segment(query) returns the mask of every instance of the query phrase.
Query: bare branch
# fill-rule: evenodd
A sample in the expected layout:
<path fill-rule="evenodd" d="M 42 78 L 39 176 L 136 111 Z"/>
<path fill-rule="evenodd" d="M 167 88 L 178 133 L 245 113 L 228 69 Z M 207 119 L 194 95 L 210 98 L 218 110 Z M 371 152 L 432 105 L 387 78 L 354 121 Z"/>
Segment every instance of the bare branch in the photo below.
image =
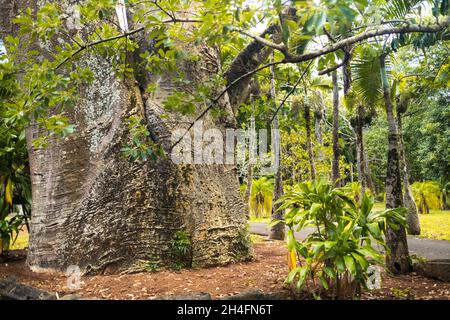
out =
<path fill-rule="evenodd" d="M 325 75 L 330 73 L 336 70 L 345 65 L 346 61 L 342 62 L 334 66 L 328 68 L 319 72 L 318 73 L 319 76 Z"/>
<path fill-rule="evenodd" d="M 303 79 L 306 74 L 306 73 L 313 62 L 315 60 L 310 60 L 309 64 L 307 66 L 298 79 L 291 90 L 286 95 L 273 115 L 270 122 L 274 122 L 273 121 L 278 113 L 284 105 L 287 100 L 295 91 L 300 83 Z"/>

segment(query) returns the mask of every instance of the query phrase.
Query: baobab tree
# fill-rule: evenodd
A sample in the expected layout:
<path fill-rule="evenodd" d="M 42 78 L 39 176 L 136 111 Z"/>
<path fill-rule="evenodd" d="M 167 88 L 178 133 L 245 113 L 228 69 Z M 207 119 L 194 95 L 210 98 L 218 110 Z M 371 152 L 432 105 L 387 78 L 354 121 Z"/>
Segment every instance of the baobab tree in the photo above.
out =
<path fill-rule="evenodd" d="M 62 269 L 71 264 L 78 264 L 83 271 L 126 270 L 141 269 L 148 260 L 171 264 L 170 241 L 179 230 L 188 231 L 191 245 L 189 264 L 195 266 L 221 264 L 249 259 L 251 252 L 246 229 L 246 214 L 240 194 L 235 166 L 231 164 L 209 165 L 200 162 L 189 164 L 175 163 L 160 154 L 169 155 L 200 119 L 204 128 L 216 128 L 222 132 L 237 125 L 235 117 L 240 104 L 248 99 L 250 79 L 260 70 L 285 64 L 296 64 L 329 55 L 371 38 L 412 33 L 439 33 L 450 26 L 450 17 L 446 16 L 437 23 L 421 24 L 396 22 L 386 25 L 361 27 L 352 35 L 344 35 L 311 52 L 298 50 L 300 41 L 296 41 L 294 51 L 288 36 L 302 30 L 298 16 L 308 13 L 278 3 L 266 11 L 276 18 L 260 36 L 247 31 L 253 15 L 240 16 L 233 4 L 216 1 L 191 2 L 153 1 L 130 1 L 129 15 L 133 16 L 128 29 L 117 28 L 114 7 L 94 1 L 13 1 L 13 9 L 31 7 L 29 11 L 22 9 L 13 32 L 19 31 L 22 52 L 27 52 L 31 58 L 21 60 L 27 66 L 27 74 L 18 76 L 24 87 L 22 102 L 30 121 L 28 135 L 33 197 L 33 206 L 28 263 L 32 267 Z M 222 70 L 219 46 L 235 36 L 247 37 L 252 41 L 240 51 L 226 69 Z M 46 136 L 48 130 L 59 130 L 66 122 L 76 124 L 76 131 L 63 139 L 48 138 L 46 148 L 36 148 L 35 142 Z M 318 35 L 327 27 L 325 14 L 311 21 Z M 405 247 L 406 237 L 396 236 L 387 238 L 389 247 Z M 404 264 L 405 252 L 392 249 L 391 262 Z M 345 13 L 331 13 L 327 20 L 350 22 Z M 77 99 L 61 114 L 61 105 L 66 103 L 76 93 Z M 138 157 L 140 161 L 131 161 L 123 157 L 121 150 Z M 270 63 L 265 63 L 274 49 L 281 57 Z M 178 140 L 172 141 L 173 132 L 180 129 L 185 132 Z M 9 21 L 13 17 L 2 10 L 2 19 Z M 402 203 L 388 200 L 394 207 Z M 201 148 L 193 151 L 201 154 Z"/>

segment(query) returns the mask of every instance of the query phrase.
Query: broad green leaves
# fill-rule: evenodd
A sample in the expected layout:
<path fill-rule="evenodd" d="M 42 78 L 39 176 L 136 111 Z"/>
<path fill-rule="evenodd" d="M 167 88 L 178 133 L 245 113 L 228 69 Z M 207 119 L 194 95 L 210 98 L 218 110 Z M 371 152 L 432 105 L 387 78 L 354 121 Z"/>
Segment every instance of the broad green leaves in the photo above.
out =
<path fill-rule="evenodd" d="M 368 269 L 371 265 L 383 263 L 383 254 L 374 248 L 372 240 L 385 248 L 383 237 L 387 223 L 398 226 L 406 223 L 405 217 L 406 209 L 396 209 L 379 212 L 372 212 L 373 200 L 365 194 L 359 206 L 351 196 L 349 187 L 335 188 L 328 182 L 321 180 L 317 182 L 308 182 L 299 184 L 296 191 L 288 193 L 280 199 L 281 205 L 279 210 L 286 210 L 286 223 L 289 228 L 287 236 L 288 251 L 296 250 L 299 256 L 303 258 L 299 267 L 292 269 L 286 280 L 287 285 L 297 281 L 297 289 L 301 289 L 308 281 L 313 281 L 317 276 L 321 282 L 323 289 L 328 290 L 331 284 L 334 290 L 338 290 L 338 295 L 345 295 L 345 292 L 340 292 L 336 285 L 338 281 L 345 281 L 348 285 L 356 283 L 364 287 L 368 276 Z M 313 231 L 301 242 L 295 239 L 294 234 L 297 226 L 299 230 L 309 226 Z M 310 293 L 315 294 L 318 289 L 316 288 Z M 309 223 L 304 223 L 306 216 Z"/>

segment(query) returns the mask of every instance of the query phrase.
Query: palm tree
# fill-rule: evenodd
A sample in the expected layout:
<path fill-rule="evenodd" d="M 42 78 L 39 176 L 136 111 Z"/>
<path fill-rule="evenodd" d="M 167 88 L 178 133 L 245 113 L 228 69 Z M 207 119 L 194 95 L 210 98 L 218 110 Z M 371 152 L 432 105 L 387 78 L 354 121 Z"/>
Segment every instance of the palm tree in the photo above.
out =
<path fill-rule="evenodd" d="M 250 198 L 250 209 L 254 216 L 257 218 L 265 217 L 269 215 L 272 209 L 272 202 L 274 187 L 273 180 L 265 177 L 255 180 L 253 180 L 251 193 Z"/>
<path fill-rule="evenodd" d="M 406 84 L 403 77 L 398 81 L 394 81 L 394 86 L 398 87 L 400 91 L 396 98 L 397 123 L 399 134 L 399 142 L 400 160 L 403 177 L 403 198 L 404 204 L 407 209 L 407 220 L 409 233 L 413 235 L 420 235 L 420 223 L 418 213 L 418 209 L 413 197 L 409 181 L 410 181 L 410 177 L 408 165 L 406 158 L 403 134 L 402 118 L 407 109 L 411 96 L 411 90 L 405 90 Z M 400 83 L 404 85 L 399 85 Z"/>
<path fill-rule="evenodd" d="M 442 194 L 441 189 L 438 183 L 433 181 L 426 181 L 422 182 L 416 182 L 411 185 L 411 189 L 417 204 L 420 213 L 423 214 L 425 213 L 429 215 L 430 209 L 440 209 L 442 205 Z"/>
<path fill-rule="evenodd" d="M 388 77 L 389 62 L 385 53 L 377 54 L 369 48 L 361 48 L 357 50 L 358 58 L 353 66 L 354 78 L 354 93 L 361 102 L 366 105 L 379 106 L 383 105 L 385 109 L 388 123 L 388 142 L 389 146 L 388 159 L 388 166 L 386 180 L 386 208 L 397 208 L 403 206 L 403 197 L 399 157 L 399 141 L 397 125 L 394 114 L 394 107 L 391 96 L 391 90 Z M 392 272 L 405 273 L 409 272 L 409 256 L 405 229 L 399 226 L 398 231 L 388 227 L 386 235 L 386 241 L 391 253 L 386 259 L 386 263 L 388 267 Z M 361 161 L 360 171 L 363 168 L 363 162 Z"/>
<path fill-rule="evenodd" d="M 399 208 L 403 206 L 403 198 L 400 169 L 399 156 L 398 132 L 397 125 L 394 114 L 394 108 L 391 97 L 391 92 L 387 73 L 386 60 L 387 55 L 383 52 L 379 58 L 380 64 L 380 69 L 382 89 L 388 124 L 388 165 L 386 179 L 386 209 Z M 410 268 L 410 262 L 405 228 L 402 226 L 398 226 L 397 231 L 388 226 L 386 234 L 386 241 L 391 253 L 387 255 L 386 262 L 387 266 L 391 271 L 404 274 L 409 272 Z"/>

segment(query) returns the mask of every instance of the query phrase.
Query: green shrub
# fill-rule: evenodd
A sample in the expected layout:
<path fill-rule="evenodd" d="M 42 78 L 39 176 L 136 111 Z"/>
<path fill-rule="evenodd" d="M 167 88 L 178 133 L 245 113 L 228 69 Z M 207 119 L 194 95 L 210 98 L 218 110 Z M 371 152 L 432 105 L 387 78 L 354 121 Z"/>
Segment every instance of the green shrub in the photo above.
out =
<path fill-rule="evenodd" d="M 191 266 L 191 242 L 190 237 L 188 232 L 184 230 L 180 230 L 175 233 L 170 243 L 170 249 L 173 263 L 172 264 L 172 269 L 179 270 L 183 268 Z"/>
<path fill-rule="evenodd" d="M 286 280 L 286 284 L 290 285 L 295 282 L 297 291 L 306 289 L 307 294 L 316 298 L 321 296 L 325 292 L 333 298 L 354 298 L 362 287 L 367 288 L 366 283 L 371 274 L 369 267 L 375 265 L 381 265 L 385 262 L 382 254 L 371 245 L 376 243 L 387 250 L 383 237 L 387 224 L 396 229 L 400 223 L 404 226 L 406 210 L 402 208 L 373 212 L 373 199 L 366 194 L 359 205 L 351 195 L 352 191 L 349 187 L 335 188 L 327 181 L 300 183 L 295 190 L 287 194 L 280 199 L 281 205 L 279 210 L 286 210 L 285 223 L 289 228 L 287 235 L 287 243 L 288 249 L 297 260 Z M 313 227 L 315 231 L 309 234 L 304 241 L 298 241 L 294 236 L 294 231 L 299 231 L 307 227 Z"/>
<path fill-rule="evenodd" d="M 422 182 L 416 182 L 410 186 L 419 211 L 419 213 L 430 213 L 430 209 L 440 209 L 442 205 L 442 191 L 439 183 L 432 181 L 426 181 Z"/>

